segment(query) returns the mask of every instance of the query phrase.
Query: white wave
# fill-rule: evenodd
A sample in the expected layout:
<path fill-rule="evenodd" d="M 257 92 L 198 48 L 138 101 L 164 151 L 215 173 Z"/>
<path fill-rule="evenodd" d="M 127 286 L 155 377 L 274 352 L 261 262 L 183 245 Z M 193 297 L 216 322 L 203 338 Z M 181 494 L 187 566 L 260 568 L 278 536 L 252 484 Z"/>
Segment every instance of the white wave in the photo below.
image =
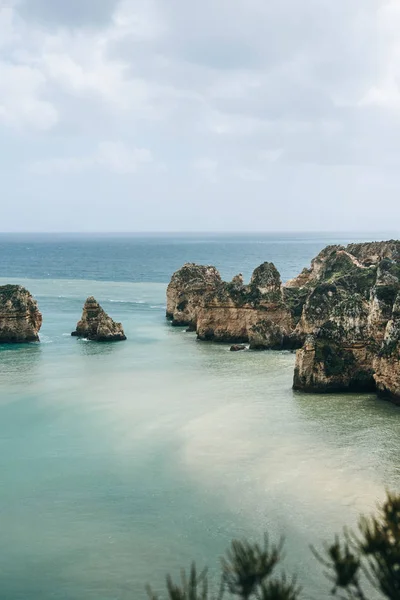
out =
<path fill-rule="evenodd" d="M 146 301 L 142 300 L 122 300 L 108 299 L 107 302 L 114 303 L 133 304 L 146 304 Z"/>
<path fill-rule="evenodd" d="M 83 297 L 76 295 L 70 294 L 68 295 L 58 295 L 57 298 L 64 299 L 80 299 Z M 48 296 L 52 297 L 51 295 Z"/>

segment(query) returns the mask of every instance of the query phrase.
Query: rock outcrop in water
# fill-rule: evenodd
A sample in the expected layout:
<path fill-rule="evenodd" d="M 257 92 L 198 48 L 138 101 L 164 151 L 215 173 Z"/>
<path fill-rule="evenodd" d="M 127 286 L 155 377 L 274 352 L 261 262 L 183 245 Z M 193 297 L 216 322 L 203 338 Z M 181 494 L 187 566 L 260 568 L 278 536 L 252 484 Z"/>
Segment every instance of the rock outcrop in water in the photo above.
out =
<path fill-rule="evenodd" d="M 249 343 L 251 348 L 280 348 L 292 345 L 291 336 L 293 325 L 291 313 L 283 300 L 282 287 L 280 276 L 274 265 L 267 262 L 259 266 L 253 273 L 249 285 L 244 285 L 242 279 L 237 276 L 229 283 L 220 281 L 214 288 L 205 293 L 197 313 L 197 334 L 199 339 L 233 343 Z"/>
<path fill-rule="evenodd" d="M 6 285 L 0 287 L 0 344 L 38 342 L 39 340 L 39 333 L 42 323 L 42 316 L 38 308 L 37 303 L 28 290 L 18 285 Z"/>
<path fill-rule="evenodd" d="M 166 314 L 167 318 L 171 320 L 172 325 L 181 326 L 187 326 L 191 329 L 195 330 L 197 322 L 198 312 L 203 300 L 204 295 L 208 292 L 216 288 L 222 281 L 219 273 L 215 267 L 211 266 L 202 266 L 191 263 L 186 263 L 183 267 L 174 273 L 168 286 L 167 291 L 167 310 Z"/>
<path fill-rule="evenodd" d="M 70 334 L 73 336 L 84 338 L 94 341 L 103 342 L 122 341 L 126 339 L 121 323 L 114 322 L 107 314 L 93 297 L 89 297 L 86 301 L 83 310 L 82 318 L 78 323 L 75 331 Z"/>
<path fill-rule="evenodd" d="M 235 343 L 249 343 L 251 348 L 301 348 L 297 353 L 293 388 L 311 392 L 366 391 L 376 390 L 386 397 L 400 401 L 400 241 L 388 241 L 357 244 L 328 246 L 311 262 L 311 268 L 303 270 L 298 277 L 282 285 L 278 271 L 272 263 L 264 263 L 254 271 L 249 285 L 244 285 L 242 276 L 237 276 L 230 282 L 223 282 L 216 268 L 186 265 L 174 275 L 167 293 L 168 304 L 167 315 L 176 324 L 189 324 L 197 333 L 199 339 Z"/>
<path fill-rule="evenodd" d="M 347 391 L 372 391 L 376 388 L 384 390 L 383 379 L 388 380 L 386 369 L 397 371 L 397 379 L 400 375 L 399 364 L 394 365 L 392 355 L 388 361 L 382 354 L 386 336 L 388 347 L 393 348 L 394 344 L 389 342 L 395 336 L 390 328 L 397 294 L 400 288 L 400 242 L 383 242 L 367 244 L 352 244 L 346 247 L 330 247 L 324 250 L 323 260 L 316 260 L 308 274 L 312 288 L 303 309 L 297 328 L 307 336 L 303 348 L 297 352 L 294 380 L 294 388 L 314 392 Z M 377 366 L 382 370 L 382 382 L 378 385 Z"/>
<path fill-rule="evenodd" d="M 272 263 L 265 262 L 254 271 L 249 284 L 245 285 L 241 274 L 235 276 L 231 282 L 224 282 L 215 267 L 186 264 L 173 275 L 167 290 L 167 318 L 171 319 L 173 325 L 188 325 L 189 329 L 196 330 L 198 338 L 202 340 L 225 342 L 236 344 L 249 343 L 251 348 L 291 348 L 299 345 L 294 329 L 296 319 L 289 303 L 285 301 L 279 273 Z"/>

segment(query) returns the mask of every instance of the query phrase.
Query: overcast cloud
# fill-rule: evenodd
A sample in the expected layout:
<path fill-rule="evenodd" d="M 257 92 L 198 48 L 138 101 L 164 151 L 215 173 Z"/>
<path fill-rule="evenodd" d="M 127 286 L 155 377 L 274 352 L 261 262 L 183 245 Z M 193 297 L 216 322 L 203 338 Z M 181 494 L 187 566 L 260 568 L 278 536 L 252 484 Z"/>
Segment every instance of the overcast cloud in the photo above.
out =
<path fill-rule="evenodd" d="M 394 230 L 400 216 L 400 0 L 201 0 L 0 0 L 0 75 L 1 231 L 351 230 Z"/>

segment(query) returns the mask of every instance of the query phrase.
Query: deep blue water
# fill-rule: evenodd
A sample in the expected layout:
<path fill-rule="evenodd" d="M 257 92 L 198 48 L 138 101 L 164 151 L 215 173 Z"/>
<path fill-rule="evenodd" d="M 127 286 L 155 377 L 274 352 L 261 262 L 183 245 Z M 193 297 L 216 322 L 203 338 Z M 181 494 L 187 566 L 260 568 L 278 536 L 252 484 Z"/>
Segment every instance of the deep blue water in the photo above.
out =
<path fill-rule="evenodd" d="M 73 234 L 0 234 L 0 277 L 17 277 L 39 279 L 80 279 L 104 281 L 149 282 L 167 282 L 173 272 L 185 262 L 196 262 L 200 264 L 211 264 L 219 268 L 224 279 L 230 279 L 240 271 L 248 280 L 253 269 L 266 260 L 274 262 L 284 280 L 295 277 L 325 245 L 396 237 L 396 233 L 381 233 L 269 234 L 219 234 L 166 235 L 124 234 L 117 235 Z"/>
<path fill-rule="evenodd" d="M 266 259 L 274 262 L 285 280 L 297 274 L 326 244 L 396 237 L 392 234 L 209 236 L 135 236 L 21 235 L 0 235 L 0 285 L 8 282 L 24 284 L 36 297 L 44 317 L 40 344 L 0 347 L 0 598 L 6 600 L 127 600 L 145 598 L 144 585 L 147 581 L 160 590 L 166 571 L 176 574 L 193 559 L 212 568 L 232 538 L 247 536 L 258 539 L 265 529 L 275 540 L 283 533 L 287 540 L 287 569 L 297 573 L 308 598 L 326 599 L 329 588 L 307 546 L 311 542 L 319 546 L 347 523 L 353 526 L 360 511 L 371 511 L 387 487 L 400 491 L 398 452 L 400 424 L 398 407 L 378 400 L 374 395 L 312 396 L 291 391 L 294 355 L 286 352 L 231 353 L 226 345 L 196 342 L 195 335 L 172 327 L 165 321 L 165 290 L 172 272 L 188 261 L 217 265 L 226 280 L 241 270 L 247 279 L 255 267 Z M 114 319 L 122 321 L 128 340 L 118 344 L 97 344 L 71 338 L 86 296 L 94 295 Z"/>

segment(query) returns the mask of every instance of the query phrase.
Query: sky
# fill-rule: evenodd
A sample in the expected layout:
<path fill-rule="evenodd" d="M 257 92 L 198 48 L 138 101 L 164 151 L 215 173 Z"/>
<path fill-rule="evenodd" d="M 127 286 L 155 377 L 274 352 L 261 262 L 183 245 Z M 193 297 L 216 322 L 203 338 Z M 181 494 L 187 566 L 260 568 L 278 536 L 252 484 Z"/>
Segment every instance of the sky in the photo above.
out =
<path fill-rule="evenodd" d="M 0 0 L 0 231 L 315 231 L 394 230 L 400 219 L 400 0 L 363 0 L 41 0 Z"/>

